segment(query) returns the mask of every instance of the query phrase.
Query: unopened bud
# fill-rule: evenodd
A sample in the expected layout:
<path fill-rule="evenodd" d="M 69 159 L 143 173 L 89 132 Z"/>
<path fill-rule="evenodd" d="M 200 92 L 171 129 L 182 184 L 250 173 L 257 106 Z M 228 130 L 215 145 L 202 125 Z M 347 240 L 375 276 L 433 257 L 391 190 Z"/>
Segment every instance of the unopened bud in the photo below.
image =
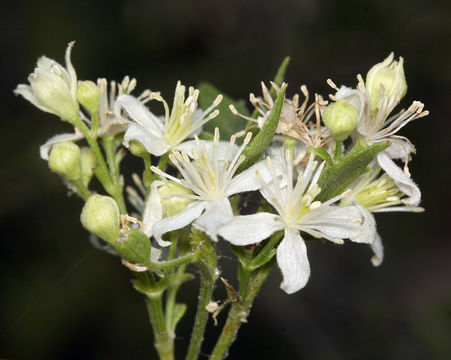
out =
<path fill-rule="evenodd" d="M 80 218 L 81 222 L 84 228 L 111 244 L 114 244 L 119 237 L 120 233 L 120 216 L 118 207 L 116 202 L 112 197 L 95 194 L 90 197 L 84 206 Z"/>
<path fill-rule="evenodd" d="M 333 103 L 332 103 L 326 107 L 322 114 L 323 121 L 332 134 L 332 135 L 336 141 L 343 141 L 350 135 L 357 125 L 359 118 L 357 110 L 353 106 L 348 104 L 343 100 L 339 100 Z"/>
<path fill-rule="evenodd" d="M 403 59 L 401 56 L 398 61 L 393 61 L 394 55 L 392 52 L 384 61 L 373 66 L 368 72 L 366 78 L 366 87 L 369 93 L 370 101 L 370 111 L 374 113 L 381 94 L 381 86 L 383 86 L 385 93 L 388 97 L 396 96 L 398 101 L 407 93 L 407 85 L 404 73 L 403 64 Z"/>
<path fill-rule="evenodd" d="M 77 98 L 80 103 L 92 114 L 97 114 L 99 107 L 100 95 L 100 91 L 98 87 L 94 82 L 90 81 L 83 81 L 79 83 L 77 93 Z"/>
<path fill-rule="evenodd" d="M 150 155 L 149 154 L 149 153 L 144 146 L 139 141 L 135 140 L 131 140 L 129 143 L 128 147 L 131 153 L 136 156 L 143 158 Z"/>
<path fill-rule="evenodd" d="M 71 142 L 64 142 L 53 145 L 50 153 L 48 163 L 51 170 L 56 173 L 61 175 L 69 180 L 74 181 L 80 178 L 81 172 L 81 166 L 80 161 L 81 155 L 80 148 L 75 143 Z"/>
<path fill-rule="evenodd" d="M 169 217 L 174 215 L 185 209 L 193 200 L 187 198 L 175 196 L 173 195 L 193 195 L 190 189 L 184 186 L 173 181 L 167 181 L 166 183 L 158 188 L 158 193 L 160 197 L 163 211 L 163 217 Z"/>
<path fill-rule="evenodd" d="M 93 153 L 90 148 L 86 147 L 82 147 L 84 148 L 81 148 L 81 156 L 80 160 L 81 166 L 81 178 L 84 185 L 87 186 L 89 183 L 93 175 L 95 169 L 97 165 L 96 159 Z"/>

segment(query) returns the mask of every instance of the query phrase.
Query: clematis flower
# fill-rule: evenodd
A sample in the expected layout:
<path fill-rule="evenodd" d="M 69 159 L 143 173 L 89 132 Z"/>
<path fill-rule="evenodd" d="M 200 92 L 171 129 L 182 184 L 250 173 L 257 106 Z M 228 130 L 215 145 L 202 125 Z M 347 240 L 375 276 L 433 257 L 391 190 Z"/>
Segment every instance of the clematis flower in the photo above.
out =
<path fill-rule="evenodd" d="M 40 57 L 37 62 L 37 65 L 33 73 L 29 75 L 28 80 L 31 85 L 20 84 L 14 91 L 15 95 L 20 95 L 37 107 L 43 111 L 54 114 L 69 122 L 78 114 L 79 108 L 76 95 L 77 89 L 77 78 L 75 70 L 70 59 L 71 52 L 74 42 L 68 44 L 65 56 L 66 69 L 55 61 L 45 56 Z"/>
<path fill-rule="evenodd" d="M 390 145 L 387 149 L 379 153 L 376 158 L 379 165 L 396 183 L 408 197 L 404 199 L 404 202 L 412 206 L 417 206 L 421 198 L 421 193 L 417 186 L 410 178 L 410 174 L 408 168 L 408 164 L 410 153 L 415 151 L 413 144 L 405 137 L 395 134 L 402 128 L 410 122 L 414 120 L 428 115 L 428 111 L 423 111 L 424 104 L 415 100 L 407 110 L 402 110 L 397 114 L 390 116 L 391 113 L 398 104 L 405 92 L 401 91 L 392 91 L 389 94 L 383 85 L 380 86 L 380 92 L 375 109 L 371 111 L 370 100 L 370 95 L 361 75 L 357 75 L 358 83 L 356 90 L 343 86 L 339 90 L 332 81 L 328 80 L 329 85 L 338 91 L 332 98 L 337 101 L 342 100 L 356 109 L 359 115 L 359 121 L 357 127 L 357 135 L 369 145 L 384 141 L 389 141 Z M 394 163 L 393 159 L 404 159 L 404 171 L 401 171 L 398 166 Z"/>
<path fill-rule="evenodd" d="M 174 194 L 173 196 L 195 200 L 183 210 L 175 215 L 163 219 L 153 224 L 153 234 L 161 246 L 168 246 L 171 242 L 163 241 L 162 235 L 173 230 L 179 229 L 191 223 L 197 228 L 203 231 L 213 240 L 217 242 L 217 228 L 233 218 L 232 208 L 228 197 L 238 193 L 255 190 L 260 187 L 260 182 L 255 175 L 255 170 L 262 167 L 262 161 L 235 176 L 237 169 L 244 160 L 244 155 L 241 154 L 251 137 L 251 132 L 247 135 L 239 149 L 235 150 L 235 136 L 231 137 L 228 148 L 224 150 L 219 144 L 219 131 L 216 127 L 213 143 L 209 148 L 196 137 L 195 144 L 191 152 L 194 160 L 190 159 L 187 153 L 175 151 L 169 156 L 170 160 L 179 171 L 183 178 L 181 180 L 161 171 L 155 167 L 151 167 L 154 172 L 166 178 L 184 186 L 192 191 L 193 195 Z M 157 202 L 154 207 L 158 208 Z"/>
<path fill-rule="evenodd" d="M 162 102 L 165 110 L 165 115 L 164 119 L 156 116 L 147 109 L 142 102 L 130 95 L 122 95 L 118 97 L 117 102 L 127 111 L 129 115 L 134 121 L 128 128 L 124 136 L 123 144 L 128 147 L 130 141 L 135 140 L 141 143 L 149 153 L 159 157 L 172 149 L 179 149 L 179 145 L 188 138 L 200 132 L 204 124 L 218 115 L 219 111 L 214 109 L 222 100 L 222 94 L 216 98 L 211 106 L 204 111 L 199 110 L 197 101 L 199 94 L 199 90 L 192 87 L 188 88 L 188 96 L 185 101 L 185 87 L 179 81 L 176 87 L 173 107 L 170 113 L 169 106 L 159 93 L 150 93 L 148 99 Z"/>
<path fill-rule="evenodd" d="M 421 212 L 425 210 L 421 207 L 410 204 L 413 194 L 409 191 L 413 188 L 410 186 L 399 186 L 387 173 L 383 173 L 381 169 L 375 161 L 371 165 L 371 171 L 363 175 L 354 182 L 350 187 L 350 191 L 340 201 L 340 206 L 346 206 L 357 203 L 360 207 L 363 213 L 367 227 L 363 234 L 373 240 L 370 245 L 374 253 L 371 261 L 374 266 L 379 266 L 383 260 L 383 246 L 381 238 L 376 230 L 374 217 L 371 213 L 384 212 Z M 397 171 L 402 172 L 397 166 Z"/>
<path fill-rule="evenodd" d="M 277 261 L 283 276 L 282 289 L 289 294 L 296 292 L 305 286 L 310 276 L 310 267 L 305 242 L 300 233 L 306 233 L 318 238 L 324 238 L 341 245 L 346 237 L 356 242 L 370 242 L 367 237 L 359 236 L 362 230 L 362 214 L 359 207 L 352 205 L 343 207 L 332 206 L 344 197 L 346 192 L 322 203 L 314 200 L 321 191 L 317 183 L 324 166 L 324 162 L 319 166 L 311 155 L 304 172 L 300 172 L 294 186 L 291 180 L 293 176 L 292 161 L 287 151 L 286 158 L 286 186 L 280 182 L 280 177 L 275 175 L 271 159 L 267 157 L 267 169 L 272 175 L 272 180 L 268 183 L 263 181 L 260 191 L 263 196 L 273 207 L 278 214 L 263 212 L 251 215 L 236 216 L 229 222 L 218 229 L 218 234 L 236 246 L 244 246 L 260 242 L 279 230 L 284 230 L 284 237 L 277 249 Z"/>

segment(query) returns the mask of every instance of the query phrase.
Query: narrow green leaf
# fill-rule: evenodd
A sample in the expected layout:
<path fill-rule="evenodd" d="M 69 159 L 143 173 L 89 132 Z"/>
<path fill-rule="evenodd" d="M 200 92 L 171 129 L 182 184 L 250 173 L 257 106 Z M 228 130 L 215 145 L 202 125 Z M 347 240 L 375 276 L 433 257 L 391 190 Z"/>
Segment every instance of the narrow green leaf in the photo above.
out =
<path fill-rule="evenodd" d="M 286 86 L 283 86 L 277 98 L 273 108 L 268 118 L 263 126 L 248 146 L 244 150 L 242 154 L 245 155 L 245 159 L 238 169 L 237 173 L 244 171 L 258 161 L 271 142 L 276 131 L 279 120 L 284 98 L 285 96 Z"/>
<path fill-rule="evenodd" d="M 322 202 L 326 201 L 342 193 L 351 183 L 368 170 L 367 166 L 374 157 L 381 151 L 387 148 L 388 144 L 387 142 L 380 142 L 373 145 L 369 146 L 361 140 L 357 140 L 356 144 L 347 155 L 338 159 L 333 165 L 326 167 L 318 181 L 318 185 L 322 190 L 316 199 Z"/>
<path fill-rule="evenodd" d="M 323 148 L 315 148 L 311 150 L 314 154 L 318 156 L 324 160 L 330 165 L 334 164 L 330 156 L 327 151 Z"/>
<path fill-rule="evenodd" d="M 217 108 L 221 113 L 215 118 L 209 121 L 203 128 L 205 132 L 214 133 L 215 126 L 220 129 L 221 139 L 226 140 L 231 136 L 245 127 L 245 121 L 241 118 L 232 114 L 229 108 L 229 105 L 234 105 L 237 110 L 242 114 L 248 116 L 249 113 L 242 101 L 237 101 L 226 95 L 211 84 L 207 82 L 201 82 L 198 86 L 199 92 L 199 104 L 202 109 L 208 108 L 213 102 L 219 94 L 223 94 L 223 99 Z"/>

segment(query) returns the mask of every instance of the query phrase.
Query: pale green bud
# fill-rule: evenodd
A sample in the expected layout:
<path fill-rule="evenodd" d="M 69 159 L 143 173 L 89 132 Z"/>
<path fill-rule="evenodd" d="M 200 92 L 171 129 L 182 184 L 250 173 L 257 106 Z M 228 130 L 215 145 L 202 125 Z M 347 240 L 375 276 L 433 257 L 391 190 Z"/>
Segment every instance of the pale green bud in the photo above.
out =
<path fill-rule="evenodd" d="M 62 118 L 62 119 L 71 122 L 78 114 L 79 108 L 78 103 L 71 94 L 70 85 L 61 77 L 48 70 L 36 69 L 34 73 L 30 75 L 29 80 L 30 84 L 35 96 L 43 106 Z"/>
<path fill-rule="evenodd" d="M 343 141 L 350 135 L 357 125 L 359 118 L 357 110 L 353 106 L 348 104 L 342 100 L 339 100 L 333 103 L 332 103 L 326 107 L 322 114 L 323 121 L 334 137 L 335 141 Z"/>
<path fill-rule="evenodd" d="M 131 140 L 128 147 L 129 151 L 134 155 L 138 157 L 145 158 L 143 157 L 149 156 L 149 153 L 145 147 L 140 142 L 135 140 Z"/>
<path fill-rule="evenodd" d="M 403 59 L 401 56 L 398 61 L 393 61 L 394 55 L 392 52 L 384 61 L 373 66 L 368 72 L 366 78 L 366 87 L 368 91 L 370 99 L 370 111 L 374 113 L 381 94 L 381 85 L 384 88 L 385 92 L 388 97 L 396 96 L 399 100 L 407 93 L 407 86 L 403 66 Z"/>
<path fill-rule="evenodd" d="M 120 235 L 120 216 L 119 209 L 115 200 L 112 197 L 95 194 L 90 197 L 84 206 L 80 218 L 81 222 L 84 228 L 94 234 L 111 244 L 114 244 Z"/>
<path fill-rule="evenodd" d="M 193 195 L 190 189 L 184 186 L 173 181 L 168 181 L 163 185 L 158 188 L 158 192 L 161 201 L 163 212 L 163 217 L 169 217 L 174 215 L 185 209 L 193 200 L 191 199 L 174 196 L 170 196 L 175 194 L 188 195 Z"/>
<path fill-rule="evenodd" d="M 81 154 L 80 148 L 75 143 L 71 142 L 63 142 L 53 145 L 53 146 L 50 152 L 48 163 L 51 170 L 56 173 L 61 175 L 69 180 L 74 181 L 80 178 L 81 172 L 81 166 L 80 162 Z"/>
<path fill-rule="evenodd" d="M 78 87 L 77 94 L 77 98 L 80 103 L 92 114 L 97 114 L 99 107 L 100 95 L 100 91 L 98 87 L 94 82 L 90 81 L 80 81 Z"/>
<path fill-rule="evenodd" d="M 86 147 L 82 147 L 84 148 L 81 148 L 81 156 L 80 160 L 81 166 L 81 178 L 84 185 L 87 186 L 89 183 L 93 175 L 94 170 L 97 165 L 96 159 L 93 153 L 90 148 Z"/>

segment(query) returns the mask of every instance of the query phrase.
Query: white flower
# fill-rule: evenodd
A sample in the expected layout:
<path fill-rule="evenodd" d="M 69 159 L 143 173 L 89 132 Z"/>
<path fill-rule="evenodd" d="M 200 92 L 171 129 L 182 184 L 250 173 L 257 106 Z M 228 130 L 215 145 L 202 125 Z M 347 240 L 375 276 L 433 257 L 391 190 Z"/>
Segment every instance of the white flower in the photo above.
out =
<path fill-rule="evenodd" d="M 27 100 L 40 109 L 40 110 L 54 114 L 69 122 L 78 114 L 79 108 L 76 94 L 77 90 L 77 78 L 75 70 L 71 64 L 70 55 L 74 42 L 70 42 L 67 48 L 65 58 L 66 64 L 65 68 L 52 59 L 43 56 L 38 59 L 36 68 L 33 73 L 29 75 L 28 80 L 30 85 L 21 84 L 13 91 L 17 95 L 21 95 Z"/>
<path fill-rule="evenodd" d="M 153 225 L 153 235 L 162 247 L 171 244 L 161 238 L 163 234 L 183 227 L 194 221 L 194 226 L 203 231 L 215 241 L 217 241 L 217 228 L 232 219 L 233 215 L 231 206 L 228 198 L 237 193 L 255 190 L 260 187 L 260 182 L 255 175 L 255 170 L 261 166 L 262 162 L 258 163 L 234 177 L 235 173 L 245 156 L 241 154 L 245 147 L 250 142 L 251 133 L 247 135 L 241 147 L 236 152 L 234 144 L 236 137 L 232 136 L 228 147 L 222 155 L 223 148 L 219 147 L 219 131 L 216 127 L 212 146 L 208 149 L 197 137 L 192 153 L 194 160 L 190 159 L 186 153 L 174 151 L 169 157 L 172 162 L 179 171 L 184 179 L 180 180 L 168 174 L 155 167 L 151 167 L 154 172 L 189 188 L 195 195 L 172 195 L 195 200 L 176 215 L 163 219 Z"/>
<path fill-rule="evenodd" d="M 150 153 L 159 157 L 172 149 L 177 149 L 177 146 L 189 137 L 200 132 L 201 128 L 204 124 L 218 115 L 220 111 L 212 109 L 218 106 L 222 99 L 221 94 L 217 97 L 211 106 L 204 111 L 199 110 L 197 101 L 199 94 L 199 90 L 190 87 L 188 91 L 188 96 L 185 101 L 185 87 L 178 82 L 176 87 L 173 107 L 171 113 L 165 100 L 161 97 L 159 93 L 150 93 L 149 98 L 150 100 L 154 99 L 163 103 L 165 110 L 165 117 L 162 119 L 156 116 L 147 109 L 142 102 L 132 96 L 126 95 L 119 96 L 117 101 L 128 113 L 134 121 L 128 128 L 124 136 L 124 145 L 128 147 L 129 141 L 134 140 L 139 141 L 146 149 Z"/>
<path fill-rule="evenodd" d="M 396 211 L 409 212 L 423 212 L 423 208 L 411 204 L 412 200 L 417 196 L 412 190 L 418 189 L 408 184 L 401 184 L 401 186 L 386 173 L 381 174 L 381 168 L 374 162 L 371 164 L 372 170 L 358 178 L 351 186 L 351 190 L 340 200 L 340 205 L 345 206 L 357 203 L 360 207 L 364 216 L 366 228 L 362 235 L 367 236 L 372 241 L 371 245 L 374 255 L 371 260 L 374 266 L 378 266 L 382 263 L 383 257 L 383 248 L 382 241 L 376 230 L 374 217 L 371 213 L 382 212 L 392 212 Z M 392 170 L 405 174 L 395 165 L 396 169 Z"/>
<path fill-rule="evenodd" d="M 410 178 L 410 174 L 407 166 L 410 153 L 415 151 L 413 144 L 405 137 L 395 134 L 404 126 L 411 121 L 428 115 L 428 111 L 423 111 L 424 104 L 415 100 L 407 110 L 403 110 L 395 115 L 389 116 L 400 100 L 399 94 L 395 92 L 389 96 L 384 92 L 381 86 L 381 96 L 373 113 L 370 109 L 370 99 L 368 91 L 365 86 L 362 77 L 358 75 L 359 82 L 356 90 L 342 86 L 339 90 L 329 79 L 328 83 L 337 90 L 334 99 L 338 100 L 342 99 L 347 103 L 354 106 L 360 115 L 357 127 L 358 136 L 362 139 L 369 145 L 384 141 L 390 142 L 389 148 L 377 154 L 377 161 L 380 166 L 410 198 L 404 200 L 410 205 L 415 206 L 419 204 L 421 196 L 420 191 L 416 185 Z M 404 172 L 394 163 L 392 159 L 399 159 L 404 158 Z"/>
<path fill-rule="evenodd" d="M 267 168 L 273 176 L 271 182 L 267 183 L 263 182 L 261 192 L 264 197 L 276 210 L 278 214 L 264 213 L 234 217 L 231 221 L 218 229 L 218 234 L 233 244 L 242 246 L 260 242 L 278 230 L 284 230 L 284 237 L 277 249 L 277 261 L 283 276 L 282 289 L 290 294 L 300 290 L 307 282 L 310 275 L 310 268 L 305 243 L 299 232 L 307 233 L 317 238 L 324 238 L 339 244 L 343 244 L 343 239 L 348 238 L 354 241 L 369 242 L 368 237 L 359 237 L 362 230 L 362 214 L 360 209 L 354 205 L 343 207 L 331 206 L 343 197 L 345 193 L 335 197 L 323 203 L 314 200 L 321 190 L 316 184 L 324 166 L 324 161 L 318 168 L 316 163 L 311 156 L 304 172 L 300 173 L 294 186 L 292 180 L 292 162 L 287 152 L 286 159 L 286 175 L 287 183 L 285 187 L 274 172 L 270 158 L 267 158 Z"/>

